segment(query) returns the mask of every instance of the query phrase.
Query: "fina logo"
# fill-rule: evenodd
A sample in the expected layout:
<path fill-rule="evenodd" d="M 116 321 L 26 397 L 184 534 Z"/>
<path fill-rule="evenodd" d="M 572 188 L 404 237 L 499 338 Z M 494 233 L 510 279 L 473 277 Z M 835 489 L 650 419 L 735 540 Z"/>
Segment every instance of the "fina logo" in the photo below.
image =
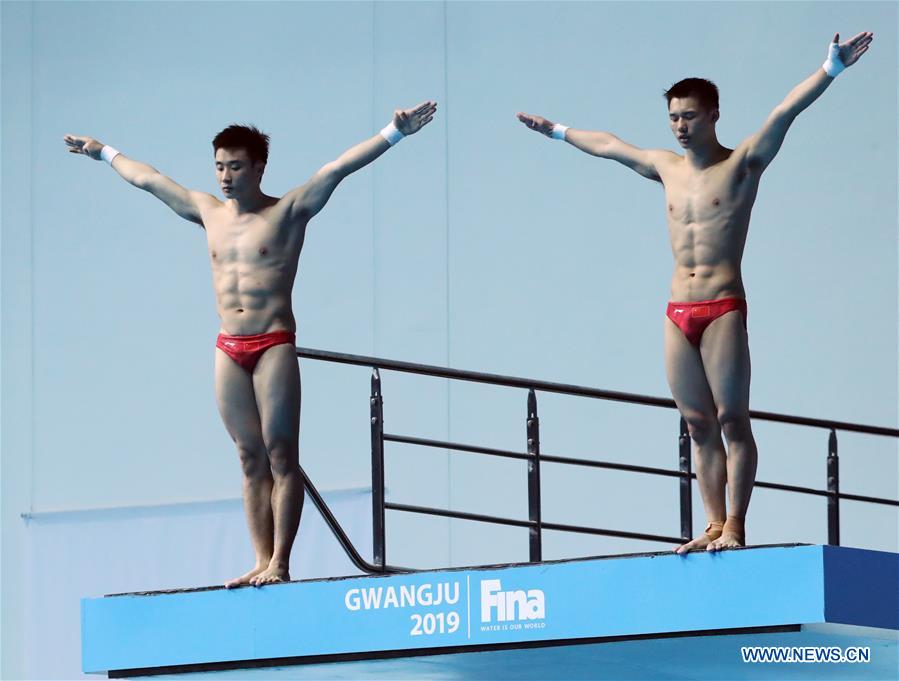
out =
<path fill-rule="evenodd" d="M 491 622 L 494 609 L 496 613 L 496 621 L 501 622 L 520 620 L 533 620 L 545 618 L 545 596 L 542 590 L 536 589 L 509 591 L 503 592 L 500 580 L 481 580 L 481 622 Z"/>

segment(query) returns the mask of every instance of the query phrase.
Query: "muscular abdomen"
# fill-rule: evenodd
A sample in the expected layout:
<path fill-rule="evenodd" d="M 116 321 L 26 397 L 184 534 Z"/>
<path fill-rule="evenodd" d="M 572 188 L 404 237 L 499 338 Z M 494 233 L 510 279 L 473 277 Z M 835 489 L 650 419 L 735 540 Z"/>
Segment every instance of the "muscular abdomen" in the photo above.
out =
<path fill-rule="evenodd" d="M 211 244 L 210 258 L 218 311 L 224 333 L 236 335 L 258 334 L 281 329 L 295 331 L 296 327 L 292 311 L 291 295 L 298 262 L 299 248 L 297 244 L 282 244 L 270 234 L 262 233 L 249 233 L 219 250 Z"/>
<path fill-rule="evenodd" d="M 736 165 L 725 162 L 698 175 L 686 177 L 673 177 L 666 187 L 666 203 L 669 232 L 674 260 L 671 300 L 686 302 L 731 297 L 745 297 L 741 271 L 741 262 L 758 179 L 748 175 Z"/>

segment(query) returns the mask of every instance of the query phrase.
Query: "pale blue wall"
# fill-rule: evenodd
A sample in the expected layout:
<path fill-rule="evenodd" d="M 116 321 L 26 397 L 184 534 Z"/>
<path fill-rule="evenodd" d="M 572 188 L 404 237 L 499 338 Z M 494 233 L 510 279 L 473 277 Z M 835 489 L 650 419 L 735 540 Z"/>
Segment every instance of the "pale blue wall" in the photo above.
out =
<path fill-rule="evenodd" d="M 62 134 L 91 134 L 196 189 L 214 191 L 210 139 L 234 121 L 254 121 L 273 137 L 264 189 L 280 194 L 383 125 L 395 108 L 434 98 L 440 107 L 432 125 L 344 183 L 309 230 L 295 293 L 300 345 L 666 396 L 661 327 L 671 266 L 660 188 L 625 169 L 531 134 L 513 118 L 522 109 L 578 127 L 606 129 L 639 146 L 672 148 L 661 91 L 682 76 L 699 75 L 715 79 L 722 92 L 720 139 L 731 146 L 758 128 L 774 104 L 821 63 L 830 36 L 874 30 L 875 44 L 796 124 L 762 184 L 744 261 L 754 365 L 754 408 L 894 426 L 897 409 L 897 80 L 896 5 L 894 3 L 14 3 L 3 2 L 3 358 L 4 602 L 21 579 L 7 544 L 21 534 L 17 513 L 233 498 L 239 489 L 239 468 L 216 412 L 212 390 L 212 347 L 217 327 L 203 232 L 95 163 L 63 153 Z M 385 409 L 389 431 L 523 450 L 525 393 L 386 374 Z M 337 488 L 365 485 L 368 478 L 368 370 L 304 362 L 303 464 L 319 485 Z M 540 395 L 543 451 L 671 467 L 675 464 L 674 413 Z M 523 464 L 393 446 L 386 452 L 391 499 L 517 517 L 527 515 Z M 667 534 L 677 532 L 674 482 L 545 466 L 544 519 Z M 524 532 L 390 513 L 388 558 L 399 564 L 430 566 L 526 559 Z M 823 486 L 826 434 L 759 425 L 760 479 Z M 748 522 L 752 542 L 826 541 L 824 503 L 758 490 Z M 887 496 L 898 493 L 895 441 L 841 437 L 844 491 Z M 843 510 L 845 544 L 896 551 L 896 513 L 846 503 Z M 547 534 L 546 557 L 663 547 Z"/>
<path fill-rule="evenodd" d="M 32 116 L 31 25 L 29 7 L 23 3 L 4 3 L 0 8 L 1 71 L 2 161 L 0 176 L 2 191 L 2 324 L 2 418 L 0 422 L 0 465 L 0 503 L 2 507 L 2 564 L 0 568 L 2 611 L 0 650 L 0 676 L 14 678 L 23 674 L 25 641 L 24 626 L 27 578 L 26 563 L 23 559 L 27 533 L 19 514 L 31 508 L 33 493 L 33 415 L 32 278 L 32 223 L 29 196 L 32 171 Z"/>

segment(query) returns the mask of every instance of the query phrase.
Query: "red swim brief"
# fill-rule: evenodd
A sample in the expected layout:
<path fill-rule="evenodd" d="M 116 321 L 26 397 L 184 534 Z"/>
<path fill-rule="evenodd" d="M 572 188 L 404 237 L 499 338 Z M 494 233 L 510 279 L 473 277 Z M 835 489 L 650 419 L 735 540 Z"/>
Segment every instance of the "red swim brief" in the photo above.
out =
<path fill-rule="evenodd" d="M 267 333 L 252 335 L 233 335 L 219 334 L 215 345 L 251 375 L 260 358 L 267 349 L 280 344 L 295 344 L 295 333 L 281 330 Z"/>
<path fill-rule="evenodd" d="M 746 300 L 742 298 L 724 298 L 715 300 L 690 302 L 669 302 L 667 309 L 667 317 L 678 326 L 690 343 L 698 347 L 704 331 L 712 322 L 730 311 L 738 310 L 742 313 L 744 328 L 746 328 L 748 312 Z"/>

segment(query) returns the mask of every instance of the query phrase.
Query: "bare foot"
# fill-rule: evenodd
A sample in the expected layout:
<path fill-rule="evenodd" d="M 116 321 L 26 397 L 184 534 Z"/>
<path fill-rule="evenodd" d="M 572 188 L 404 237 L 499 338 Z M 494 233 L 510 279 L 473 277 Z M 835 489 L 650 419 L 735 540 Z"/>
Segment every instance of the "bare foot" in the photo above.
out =
<path fill-rule="evenodd" d="M 684 554 L 690 551 L 706 549 L 714 542 L 720 538 L 722 534 L 722 529 L 725 523 L 721 521 L 710 521 L 703 534 L 687 543 L 675 548 L 674 551 L 679 554 Z"/>
<path fill-rule="evenodd" d="M 250 579 L 249 583 L 254 586 L 262 586 L 267 584 L 283 582 L 291 580 L 287 567 L 275 566 L 270 565 Z"/>
<path fill-rule="evenodd" d="M 265 570 L 267 566 L 258 566 L 241 576 L 226 582 L 225 588 L 229 589 L 241 586 L 251 584 L 251 579 Z"/>
<path fill-rule="evenodd" d="M 713 541 L 708 545 L 707 550 L 711 552 L 730 548 L 743 547 L 744 544 L 740 537 L 735 533 L 724 533 L 717 539 Z"/>
<path fill-rule="evenodd" d="M 723 527 L 721 536 L 709 544 L 707 550 L 712 552 L 724 549 L 742 547 L 745 545 L 745 531 L 743 519 L 732 516 L 728 516 L 726 521 Z"/>

